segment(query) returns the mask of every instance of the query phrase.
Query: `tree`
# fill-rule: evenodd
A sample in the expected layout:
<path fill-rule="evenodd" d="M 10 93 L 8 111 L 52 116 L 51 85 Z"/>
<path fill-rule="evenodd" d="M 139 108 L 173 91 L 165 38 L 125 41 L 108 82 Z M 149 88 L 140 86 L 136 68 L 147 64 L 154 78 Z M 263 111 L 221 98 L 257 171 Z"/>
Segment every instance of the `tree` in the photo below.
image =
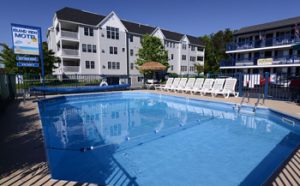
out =
<path fill-rule="evenodd" d="M 194 66 L 197 73 L 198 78 L 199 77 L 201 73 L 205 72 L 204 71 L 204 66 L 198 63 L 197 62 Z"/>
<path fill-rule="evenodd" d="M 136 62 L 137 65 L 140 66 L 144 64 L 146 62 L 153 61 L 158 62 L 166 66 L 168 70 L 169 66 L 168 61 L 168 54 L 163 45 L 160 39 L 154 36 L 151 36 L 147 34 L 143 36 L 141 43 L 142 47 L 138 50 L 138 58 Z"/>
<path fill-rule="evenodd" d="M 220 61 L 228 59 L 228 55 L 225 52 L 226 48 L 226 44 L 232 41 L 233 37 L 233 32 L 229 29 L 225 29 L 224 31 L 222 30 L 212 34 L 201 37 L 200 38 L 204 44 L 205 46 L 205 64 L 204 71 L 207 73 L 215 73 L 219 71 L 219 65 Z"/>
<path fill-rule="evenodd" d="M 0 53 L 0 58 L 2 58 L 2 61 L 5 65 L 5 72 L 15 74 L 13 73 L 30 74 L 40 74 L 41 72 L 41 68 L 20 67 L 17 67 L 16 64 L 17 63 L 16 56 L 13 51 L 14 50 L 7 45 L 8 44 L 0 43 L 0 45 L 2 49 Z M 50 74 L 52 74 L 54 69 L 58 67 L 54 65 L 59 62 L 58 58 L 54 56 L 54 52 L 52 50 L 48 50 L 47 42 L 43 42 L 42 47 L 43 47 L 44 59 L 44 65 L 45 75 Z"/>

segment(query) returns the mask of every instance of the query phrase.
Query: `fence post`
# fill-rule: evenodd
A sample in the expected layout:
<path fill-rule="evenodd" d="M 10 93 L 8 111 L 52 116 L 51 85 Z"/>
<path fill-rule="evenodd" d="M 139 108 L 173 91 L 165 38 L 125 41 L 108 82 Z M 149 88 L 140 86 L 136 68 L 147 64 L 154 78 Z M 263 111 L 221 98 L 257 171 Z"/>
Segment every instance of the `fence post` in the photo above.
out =
<path fill-rule="evenodd" d="M 239 77 L 239 87 L 238 88 L 239 92 L 239 96 L 242 97 L 243 95 L 243 74 L 240 72 L 238 73 Z"/>
<path fill-rule="evenodd" d="M 264 99 L 268 97 L 268 93 L 269 79 L 269 72 L 265 72 L 265 79 L 264 94 Z"/>

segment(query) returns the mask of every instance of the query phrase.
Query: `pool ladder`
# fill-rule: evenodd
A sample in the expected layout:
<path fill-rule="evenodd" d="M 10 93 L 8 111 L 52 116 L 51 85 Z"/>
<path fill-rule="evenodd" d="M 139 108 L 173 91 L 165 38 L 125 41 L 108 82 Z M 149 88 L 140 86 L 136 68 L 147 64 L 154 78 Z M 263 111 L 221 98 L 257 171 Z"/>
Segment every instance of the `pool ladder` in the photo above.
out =
<path fill-rule="evenodd" d="M 243 96 L 241 101 L 240 104 L 235 104 L 234 109 L 237 109 L 237 111 L 239 114 L 242 107 L 245 100 L 246 96 Z M 255 102 L 252 112 L 253 110 L 253 113 L 256 113 L 257 108 L 260 102 L 261 97 L 260 93 L 257 98 L 256 104 Z M 250 98 L 249 93 L 248 95 L 248 104 L 250 100 Z M 264 104 L 264 99 L 263 102 L 262 104 Z"/>

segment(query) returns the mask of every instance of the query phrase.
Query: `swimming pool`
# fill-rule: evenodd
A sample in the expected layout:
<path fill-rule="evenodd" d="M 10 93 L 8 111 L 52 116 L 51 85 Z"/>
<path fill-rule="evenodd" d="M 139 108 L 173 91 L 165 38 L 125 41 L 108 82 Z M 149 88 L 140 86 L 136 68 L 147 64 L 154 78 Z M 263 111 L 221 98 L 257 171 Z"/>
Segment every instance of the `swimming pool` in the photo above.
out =
<path fill-rule="evenodd" d="M 299 144 L 300 140 L 299 120 L 268 109 L 258 108 L 255 115 L 250 113 L 251 108 L 242 108 L 240 114 L 235 111 L 232 104 L 196 100 L 179 97 L 156 94 L 136 92 L 119 92 L 112 93 L 72 96 L 65 96 L 43 100 L 39 102 L 39 107 L 48 162 L 52 178 L 73 181 L 113 185 L 245 185 L 262 184 Z"/>

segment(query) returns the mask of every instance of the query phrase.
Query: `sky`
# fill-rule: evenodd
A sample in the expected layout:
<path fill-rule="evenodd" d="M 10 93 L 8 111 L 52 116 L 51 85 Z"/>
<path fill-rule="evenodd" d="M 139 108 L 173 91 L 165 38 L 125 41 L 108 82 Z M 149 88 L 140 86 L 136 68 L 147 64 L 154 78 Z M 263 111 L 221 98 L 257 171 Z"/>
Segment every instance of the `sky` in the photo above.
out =
<path fill-rule="evenodd" d="M 46 33 L 47 29 L 52 23 L 52 19 L 56 11 L 64 7 L 72 7 L 104 15 L 106 15 L 113 11 L 122 19 L 129 20 L 135 22 L 146 24 L 182 33 L 198 36 L 214 33 L 225 28 L 236 29 L 247 26 L 293 17 L 300 16 L 300 0 L 206 0 L 114 0 L 23 0 L 1 0 L 0 13 L 0 43 L 6 43 L 11 46 L 12 42 L 10 24 L 13 23 L 24 24 L 41 27 L 43 34 L 43 40 L 46 40 Z"/>

